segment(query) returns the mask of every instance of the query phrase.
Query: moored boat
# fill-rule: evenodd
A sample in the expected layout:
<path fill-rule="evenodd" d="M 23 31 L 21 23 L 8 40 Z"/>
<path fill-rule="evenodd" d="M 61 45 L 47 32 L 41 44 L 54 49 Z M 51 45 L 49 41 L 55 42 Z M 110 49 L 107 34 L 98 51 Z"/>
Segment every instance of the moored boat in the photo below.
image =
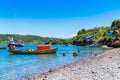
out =
<path fill-rule="evenodd" d="M 0 50 L 2 50 L 6 49 L 6 47 L 0 47 Z"/>
<path fill-rule="evenodd" d="M 16 47 L 24 47 L 24 44 L 20 42 L 16 43 L 13 39 L 13 37 L 9 42 L 8 46 L 9 48 L 11 44 L 12 45 Z"/>
<path fill-rule="evenodd" d="M 9 48 L 11 44 L 12 45 L 15 46 L 15 42 L 13 41 L 13 37 L 9 42 L 8 46 Z"/>
<path fill-rule="evenodd" d="M 45 50 L 31 50 L 33 49 L 29 50 L 8 50 L 14 54 L 55 54 L 57 50 L 57 48 L 53 49 Z"/>
<path fill-rule="evenodd" d="M 24 44 L 22 43 L 17 43 L 16 42 L 15 47 L 24 47 Z"/>
<path fill-rule="evenodd" d="M 15 48 L 12 44 L 9 48 L 9 52 L 12 52 L 14 54 L 52 54 L 56 53 L 57 49 L 58 48 L 51 49 L 49 45 L 47 45 L 37 46 L 37 50 L 30 49 L 28 50 L 15 50 Z"/>

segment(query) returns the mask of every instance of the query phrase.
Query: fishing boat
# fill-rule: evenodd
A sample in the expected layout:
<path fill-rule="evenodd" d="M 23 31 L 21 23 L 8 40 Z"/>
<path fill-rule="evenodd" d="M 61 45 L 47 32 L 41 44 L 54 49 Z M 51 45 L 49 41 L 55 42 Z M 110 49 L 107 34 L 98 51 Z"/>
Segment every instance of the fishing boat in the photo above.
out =
<path fill-rule="evenodd" d="M 51 49 L 49 45 L 39 46 L 38 45 L 37 50 L 30 49 L 28 50 L 14 50 L 14 46 L 11 45 L 9 48 L 9 52 L 12 52 L 14 54 L 52 54 L 56 53 L 57 49 L 58 48 Z"/>
<path fill-rule="evenodd" d="M 20 42 L 18 43 L 17 44 L 16 42 L 15 47 L 24 47 L 24 44 Z"/>
<path fill-rule="evenodd" d="M 13 39 L 12 37 L 11 40 L 9 42 L 8 46 L 9 48 L 11 44 L 12 45 L 16 47 L 24 47 L 24 44 L 20 42 L 16 43 Z"/>
<path fill-rule="evenodd" d="M 47 50 L 31 50 L 33 49 L 29 50 L 8 50 L 14 54 L 55 54 L 57 50 L 57 48 L 53 49 Z"/>

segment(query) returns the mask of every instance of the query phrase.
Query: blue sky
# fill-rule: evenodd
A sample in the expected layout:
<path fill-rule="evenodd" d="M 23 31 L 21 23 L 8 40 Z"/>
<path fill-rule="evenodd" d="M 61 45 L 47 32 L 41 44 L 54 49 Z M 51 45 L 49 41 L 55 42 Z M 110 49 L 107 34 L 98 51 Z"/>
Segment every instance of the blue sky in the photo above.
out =
<path fill-rule="evenodd" d="M 28 34 L 33 35 L 37 35 L 45 37 L 51 37 L 66 38 L 71 37 L 77 34 L 77 32 L 83 28 L 89 29 L 92 28 L 102 26 L 110 26 L 113 20 L 118 19 L 120 19 L 120 0 L 0 0 L 0 34 L 20 34 L 24 35 Z"/>

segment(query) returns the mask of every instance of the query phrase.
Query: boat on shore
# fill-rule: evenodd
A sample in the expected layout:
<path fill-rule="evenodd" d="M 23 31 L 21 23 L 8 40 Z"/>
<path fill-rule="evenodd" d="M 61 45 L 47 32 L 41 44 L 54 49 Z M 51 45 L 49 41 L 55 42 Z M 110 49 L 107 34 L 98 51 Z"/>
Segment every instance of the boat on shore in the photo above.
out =
<path fill-rule="evenodd" d="M 14 54 L 29 54 L 27 55 L 32 54 L 55 54 L 57 50 L 57 48 L 53 48 L 55 49 L 45 50 L 31 50 L 33 49 L 27 50 L 9 50 L 9 52 L 12 52 Z"/>

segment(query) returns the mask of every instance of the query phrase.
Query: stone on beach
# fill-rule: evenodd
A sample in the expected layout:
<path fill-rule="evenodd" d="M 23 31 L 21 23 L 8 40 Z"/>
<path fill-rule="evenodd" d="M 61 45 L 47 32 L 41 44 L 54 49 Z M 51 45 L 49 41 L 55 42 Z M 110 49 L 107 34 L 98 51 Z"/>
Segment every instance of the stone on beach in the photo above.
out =
<path fill-rule="evenodd" d="M 77 62 L 69 65 L 70 66 L 65 66 L 58 69 L 51 69 L 46 73 L 39 75 L 41 77 L 34 77 L 34 79 L 32 77 L 32 80 L 116 80 L 120 80 L 120 48 L 116 48 L 118 49 L 113 49 L 106 51 L 100 55 L 94 56 L 88 59 Z"/>

